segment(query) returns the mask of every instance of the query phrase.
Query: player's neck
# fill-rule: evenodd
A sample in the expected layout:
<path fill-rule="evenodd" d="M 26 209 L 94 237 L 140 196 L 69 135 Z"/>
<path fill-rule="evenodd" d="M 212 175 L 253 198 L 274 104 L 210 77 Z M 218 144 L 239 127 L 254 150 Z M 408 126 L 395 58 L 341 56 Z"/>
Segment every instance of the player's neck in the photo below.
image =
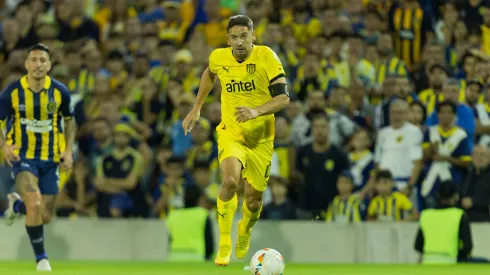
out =
<path fill-rule="evenodd" d="M 27 76 L 27 81 L 29 89 L 35 92 L 39 92 L 43 89 L 45 82 L 45 77 L 38 79 L 31 77 Z"/>
<path fill-rule="evenodd" d="M 447 125 L 440 124 L 440 127 L 442 131 L 447 133 L 447 132 L 451 131 L 454 127 L 454 125 L 453 124 Z"/>

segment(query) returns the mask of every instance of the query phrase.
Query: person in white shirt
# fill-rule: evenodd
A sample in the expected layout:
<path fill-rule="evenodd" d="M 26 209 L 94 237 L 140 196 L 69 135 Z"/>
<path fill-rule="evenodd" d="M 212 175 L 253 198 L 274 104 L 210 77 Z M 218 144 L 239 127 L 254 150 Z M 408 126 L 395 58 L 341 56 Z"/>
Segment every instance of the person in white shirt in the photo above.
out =
<path fill-rule="evenodd" d="M 422 168 L 422 145 L 423 135 L 419 128 L 413 125 L 408 122 L 409 106 L 405 100 L 401 99 L 396 99 L 391 103 L 390 110 L 390 126 L 385 127 L 380 130 L 377 137 L 374 160 L 376 164 L 376 168 L 388 170 L 392 173 L 395 180 L 395 185 L 398 190 L 404 193 L 409 194 L 412 188 L 416 183 Z"/>

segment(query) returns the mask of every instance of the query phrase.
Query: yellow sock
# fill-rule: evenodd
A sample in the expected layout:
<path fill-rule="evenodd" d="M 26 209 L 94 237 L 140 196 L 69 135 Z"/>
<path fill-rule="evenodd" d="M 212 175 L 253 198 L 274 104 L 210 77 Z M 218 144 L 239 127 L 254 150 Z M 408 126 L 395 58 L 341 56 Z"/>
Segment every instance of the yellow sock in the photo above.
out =
<path fill-rule="evenodd" d="M 260 217 L 260 216 L 262 209 L 262 204 L 260 208 L 257 212 L 251 212 L 248 208 L 245 201 L 244 200 L 242 207 L 243 216 L 242 217 L 241 225 L 245 226 L 245 229 L 249 232 L 250 232 L 252 228 L 256 223 Z"/>
<path fill-rule="evenodd" d="M 218 196 L 217 202 L 218 222 L 220 235 L 230 235 L 232 230 L 234 215 L 237 208 L 238 200 L 236 193 L 232 199 L 226 202 L 222 201 Z M 222 239 L 224 238 L 220 238 L 220 240 Z"/>

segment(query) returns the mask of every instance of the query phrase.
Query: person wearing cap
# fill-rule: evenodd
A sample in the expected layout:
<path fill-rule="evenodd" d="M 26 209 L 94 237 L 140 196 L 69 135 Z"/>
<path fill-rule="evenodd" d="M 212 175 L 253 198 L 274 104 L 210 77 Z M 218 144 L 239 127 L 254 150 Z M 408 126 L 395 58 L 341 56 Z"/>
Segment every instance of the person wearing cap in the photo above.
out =
<path fill-rule="evenodd" d="M 458 262 L 469 260 L 473 245 L 469 219 L 467 215 L 463 210 L 456 207 L 459 200 L 459 193 L 457 185 L 451 181 L 446 181 L 441 183 L 438 193 L 438 206 L 434 209 L 429 209 L 422 211 L 419 223 L 419 229 L 416 237 L 414 246 L 415 250 L 421 254 L 420 262 L 423 264 L 454 264 Z"/>
<path fill-rule="evenodd" d="M 97 212 L 99 217 L 121 217 L 132 216 L 147 217 L 149 212 L 148 206 L 139 185 L 144 173 L 144 165 L 143 156 L 136 150 L 132 148 L 130 143 L 132 138 L 136 137 L 136 132 L 127 124 L 119 123 L 114 128 L 114 148 L 107 154 L 100 157 L 97 161 L 97 168 L 95 182 L 95 186 L 98 191 L 97 202 Z"/>
<path fill-rule="evenodd" d="M 444 83 L 442 91 L 443 98 L 439 100 L 447 100 L 456 104 L 457 110 L 456 117 L 456 125 L 464 129 L 469 137 L 470 141 L 472 141 L 470 149 L 472 150 L 473 142 L 475 135 L 475 122 L 474 115 L 472 109 L 468 106 L 464 104 L 459 102 L 460 88 L 461 90 L 460 83 L 461 82 L 456 79 L 451 78 Z M 438 113 L 433 111 L 427 120 L 426 124 L 429 126 L 433 126 L 439 124 Z"/>
<path fill-rule="evenodd" d="M 363 211 L 367 208 L 363 200 L 359 194 L 354 194 L 355 187 L 354 182 L 354 177 L 350 170 L 344 170 L 339 176 L 336 183 L 338 195 L 335 196 L 328 208 L 326 216 L 326 221 L 330 223 L 346 224 L 349 223 L 360 223 L 364 218 Z"/>
<path fill-rule="evenodd" d="M 198 76 L 198 73 L 195 67 L 193 67 L 193 58 L 192 54 L 189 50 L 185 49 L 180 49 L 182 50 L 177 51 L 174 58 L 175 67 L 175 71 L 172 73 L 171 78 L 181 82 L 184 90 L 184 92 L 190 92 L 194 93 L 199 87 L 200 80 Z"/>
<path fill-rule="evenodd" d="M 427 113 L 431 115 L 434 110 L 437 103 L 443 100 L 442 88 L 447 79 L 452 75 L 449 69 L 442 64 L 437 63 L 433 65 L 429 68 L 429 76 L 428 74 L 429 82 L 429 88 L 422 91 L 419 95 L 419 99 L 427 108 Z"/>
<path fill-rule="evenodd" d="M 170 40 L 174 42 L 179 45 L 183 43 L 186 36 L 187 31 L 189 27 L 189 22 L 182 20 L 181 11 L 181 0 L 165 0 L 162 5 L 164 10 L 165 19 L 157 22 L 159 29 L 159 40 Z"/>

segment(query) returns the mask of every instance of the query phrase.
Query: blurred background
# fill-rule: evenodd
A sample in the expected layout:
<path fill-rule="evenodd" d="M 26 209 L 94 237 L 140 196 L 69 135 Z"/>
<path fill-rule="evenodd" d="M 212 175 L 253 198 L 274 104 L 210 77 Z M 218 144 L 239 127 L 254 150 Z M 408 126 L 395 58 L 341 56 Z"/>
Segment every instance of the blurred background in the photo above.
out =
<path fill-rule="evenodd" d="M 201 117 L 191 135 L 185 136 L 181 126 L 182 119 L 192 108 L 202 74 L 213 49 L 227 46 L 226 27 L 229 15 L 246 14 L 253 20 L 258 45 L 266 45 L 277 53 L 284 66 L 292 92 L 290 107 L 276 115 L 275 151 L 268 191 L 264 195 L 264 208 L 261 219 L 319 221 L 342 224 L 373 220 L 395 222 L 418 219 L 417 212 L 437 205 L 437 182 L 428 194 L 419 190 L 439 152 L 428 135 L 428 126 L 443 124 L 446 119 L 434 113 L 438 102 L 446 99 L 471 110 L 471 116 L 456 114 L 457 122 L 468 134 L 467 143 L 449 155 L 464 160 L 463 165 L 450 165 L 453 180 L 460 186 L 460 205 L 474 222 L 490 222 L 490 182 L 485 180 L 490 160 L 488 149 L 490 129 L 488 87 L 490 72 L 490 3 L 483 0 L 111 0 L 0 0 L 0 85 L 2 89 L 25 74 L 24 63 L 28 47 L 40 42 L 50 47 L 53 66 L 49 75 L 64 83 L 71 92 L 77 128 L 74 169 L 62 176 L 62 189 L 58 198 L 57 213 L 58 217 L 134 218 L 164 220 L 172 211 L 185 207 L 185 191 L 190 186 L 198 186 L 202 193 L 198 205 L 210 211 L 211 218 L 220 184 L 215 127 L 220 123 L 220 86 L 218 81 L 201 111 Z M 10 169 L 3 161 L 0 152 L 0 212 L 6 209 L 6 195 L 14 189 Z M 382 202 L 377 196 L 385 191 L 375 179 L 375 166 L 390 171 L 397 194 L 387 191 L 392 200 Z M 114 151 L 131 149 L 141 162 L 114 162 Z M 330 144 L 339 150 L 327 153 L 315 152 L 312 147 Z M 113 186 L 108 178 L 126 179 L 128 184 Z M 328 113 L 328 121 L 312 121 L 318 113 Z M 128 178 L 133 174 L 138 174 L 136 181 Z M 406 123 L 414 126 L 406 131 Z"/>

